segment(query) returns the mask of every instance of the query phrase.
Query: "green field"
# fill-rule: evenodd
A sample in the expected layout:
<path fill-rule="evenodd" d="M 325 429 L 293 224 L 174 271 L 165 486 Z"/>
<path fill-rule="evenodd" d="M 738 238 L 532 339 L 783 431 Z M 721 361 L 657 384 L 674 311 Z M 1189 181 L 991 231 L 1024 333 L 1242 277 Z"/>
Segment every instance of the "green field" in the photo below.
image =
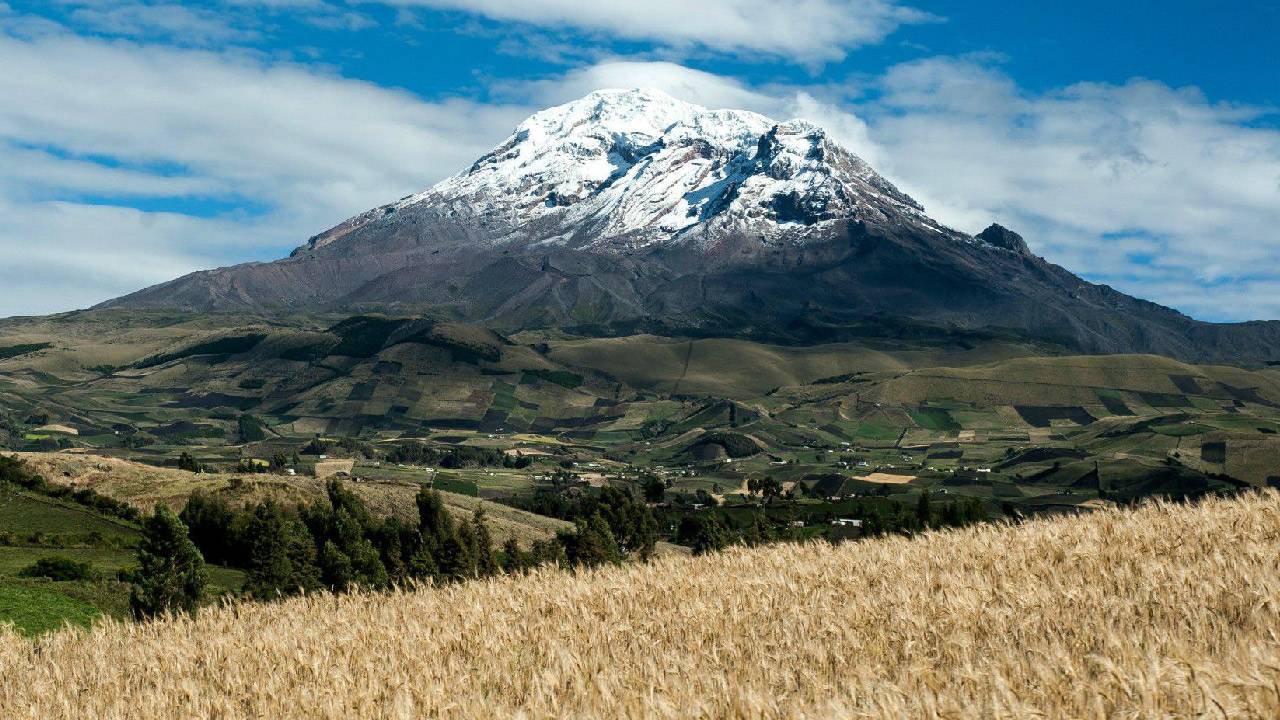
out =
<path fill-rule="evenodd" d="M 0 595 L 0 622 L 11 622 L 24 632 L 37 633 L 58 628 L 65 623 L 87 625 L 100 616 L 128 617 L 129 584 L 118 579 L 120 572 L 133 567 L 136 561 L 133 548 L 141 536 L 138 526 L 76 503 L 5 485 L 0 485 Z M 87 564 L 94 576 L 86 580 L 58 581 L 24 576 L 24 571 L 40 559 L 63 558 Z M 237 591 L 243 583 L 243 572 L 234 569 L 209 566 L 210 596 Z"/>
<path fill-rule="evenodd" d="M 61 628 L 66 624 L 88 626 L 102 614 L 91 604 L 38 585 L 16 585 L 0 580 L 0 623 L 12 623 L 22 632 L 33 635 Z"/>
<path fill-rule="evenodd" d="M 136 528 L 127 522 L 106 516 L 70 502 L 43 496 L 23 490 L 6 490 L 0 487 L 0 530 L 20 535 L 36 533 L 67 535 L 82 538 L 95 533 L 104 537 L 129 544 L 137 535 Z"/>

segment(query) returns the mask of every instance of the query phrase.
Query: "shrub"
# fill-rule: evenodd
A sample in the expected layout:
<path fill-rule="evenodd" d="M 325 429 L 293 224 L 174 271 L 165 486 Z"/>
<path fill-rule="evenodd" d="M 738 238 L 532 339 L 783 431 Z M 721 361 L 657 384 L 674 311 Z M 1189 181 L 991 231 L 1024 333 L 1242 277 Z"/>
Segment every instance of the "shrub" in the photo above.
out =
<path fill-rule="evenodd" d="M 97 575 L 88 563 L 80 562 L 61 556 L 52 556 L 42 558 L 20 571 L 19 575 L 26 577 L 41 577 L 56 581 L 75 581 L 92 579 Z"/>

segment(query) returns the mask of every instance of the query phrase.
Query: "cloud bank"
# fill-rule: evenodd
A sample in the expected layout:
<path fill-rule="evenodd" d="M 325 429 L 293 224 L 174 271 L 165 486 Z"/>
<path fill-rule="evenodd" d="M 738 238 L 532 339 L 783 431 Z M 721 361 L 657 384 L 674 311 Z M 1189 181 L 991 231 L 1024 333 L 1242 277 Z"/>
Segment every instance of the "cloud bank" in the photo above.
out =
<path fill-rule="evenodd" d="M 428 103 L 410 95 L 288 63 L 270 63 L 249 55 L 207 52 L 94 40 L 64 34 L 25 39 L 0 35 L 0 97 L 14 101 L 0 103 L 0 233 L 1 316 L 81 307 L 191 270 L 248 259 L 274 257 L 351 214 L 417 190 L 468 165 L 527 114 L 529 109 L 456 100 Z M 190 207 L 181 212 L 148 210 L 155 205 Z"/>
<path fill-rule="evenodd" d="M 841 59 L 851 49 L 880 42 L 902 25 L 933 21 L 934 16 L 889 0 L 702 0 L 693 4 L 684 0 L 597 0 L 589 3 L 578 0 L 377 0 L 385 4 L 459 11 L 502 21 L 523 23 L 539 27 L 567 28 L 605 34 L 613 38 L 654 41 L 674 48 L 701 48 L 727 52 L 763 54 L 812 63 Z"/>

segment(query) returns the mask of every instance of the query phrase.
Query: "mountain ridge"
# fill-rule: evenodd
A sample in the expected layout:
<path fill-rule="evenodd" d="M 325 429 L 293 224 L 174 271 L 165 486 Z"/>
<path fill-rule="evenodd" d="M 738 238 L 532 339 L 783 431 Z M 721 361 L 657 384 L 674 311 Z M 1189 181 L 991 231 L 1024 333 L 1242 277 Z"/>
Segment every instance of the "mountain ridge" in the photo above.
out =
<path fill-rule="evenodd" d="M 753 112 L 705 109 L 652 90 L 606 90 L 534 115 L 471 167 L 416 195 L 367 211 L 315 236 L 281 260 L 199 272 L 104 303 L 101 307 L 175 307 L 200 310 L 427 311 L 505 329 L 585 325 L 606 333 L 649 324 L 680 332 L 789 338 L 799 341 L 855 335 L 874 325 L 876 332 L 1009 333 L 1089 353 L 1148 352 L 1187 359 L 1237 362 L 1273 359 L 1280 344 L 1280 323 L 1211 324 L 1086 281 L 1034 255 L 1021 236 L 996 224 L 974 237 L 934 222 L 920 205 L 813 124 L 799 119 L 776 123 Z"/>

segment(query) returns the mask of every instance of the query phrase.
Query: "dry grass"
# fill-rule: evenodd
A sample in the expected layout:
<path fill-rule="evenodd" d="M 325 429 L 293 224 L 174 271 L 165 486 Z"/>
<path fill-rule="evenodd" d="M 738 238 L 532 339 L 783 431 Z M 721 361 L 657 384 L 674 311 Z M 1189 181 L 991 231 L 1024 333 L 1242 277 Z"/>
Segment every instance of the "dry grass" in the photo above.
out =
<path fill-rule="evenodd" d="M 315 596 L 273 605 L 245 605 L 203 611 L 198 617 L 140 625 L 105 623 L 90 631 L 65 631 L 33 641 L 0 632 L 0 715 L 7 718 L 220 717 L 1072 717 L 1275 717 L 1280 710 L 1280 495 L 1272 493 L 1193 507 L 1159 506 L 1034 522 L 1020 527 L 997 526 L 840 546 L 783 546 L 619 567 L 577 575 L 557 571 L 391 595 Z"/>

